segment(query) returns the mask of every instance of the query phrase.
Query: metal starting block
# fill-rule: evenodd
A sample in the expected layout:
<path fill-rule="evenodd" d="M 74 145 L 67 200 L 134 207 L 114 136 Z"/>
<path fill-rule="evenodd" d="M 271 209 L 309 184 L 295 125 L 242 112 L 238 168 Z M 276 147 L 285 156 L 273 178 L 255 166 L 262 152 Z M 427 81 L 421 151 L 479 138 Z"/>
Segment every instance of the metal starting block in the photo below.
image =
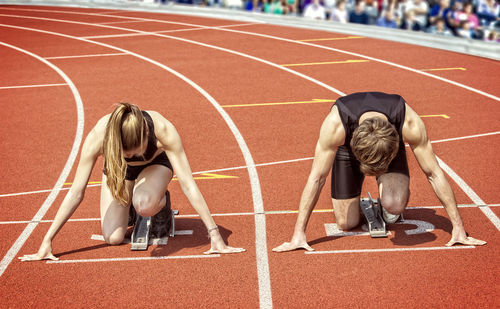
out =
<path fill-rule="evenodd" d="M 171 225 L 171 227 L 169 235 L 170 237 L 174 237 L 175 235 L 175 215 L 178 215 L 179 213 L 179 211 L 177 210 L 172 210 Z"/>
<path fill-rule="evenodd" d="M 149 237 L 151 225 L 151 217 L 147 217 L 137 216 L 137 219 L 135 223 L 131 238 L 131 245 L 130 249 L 133 251 L 137 251 L 141 250 L 142 251 L 147 250 L 149 243 Z M 172 237 L 176 236 L 175 235 L 175 215 L 179 214 L 179 210 L 172 210 L 171 215 L 171 226 L 170 230 L 166 236 Z"/>
<path fill-rule="evenodd" d="M 131 238 L 131 250 L 135 251 L 140 250 L 147 250 L 149 241 L 149 235 L 151 224 L 151 217 L 143 217 L 138 215 L 135 223 Z"/>
<path fill-rule="evenodd" d="M 360 207 L 364 216 L 366 219 L 370 236 L 373 238 L 387 237 L 386 225 L 383 219 L 381 206 L 378 201 L 375 201 L 371 196 L 368 192 L 369 198 L 360 198 Z"/>

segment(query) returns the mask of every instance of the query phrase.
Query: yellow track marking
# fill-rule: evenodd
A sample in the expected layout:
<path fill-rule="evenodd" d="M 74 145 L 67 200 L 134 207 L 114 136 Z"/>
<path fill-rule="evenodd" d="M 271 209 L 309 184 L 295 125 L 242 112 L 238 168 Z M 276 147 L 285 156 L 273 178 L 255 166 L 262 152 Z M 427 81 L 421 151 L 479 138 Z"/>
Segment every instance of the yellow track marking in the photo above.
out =
<path fill-rule="evenodd" d="M 235 178 L 239 178 L 236 176 L 225 175 L 210 173 L 204 173 L 200 175 L 202 176 L 194 176 L 193 178 L 196 180 L 218 179 L 224 179 Z M 92 181 L 87 183 L 90 185 L 91 184 L 102 184 L 102 181 Z M 173 177 L 172 179 L 173 181 L 177 181 L 178 180 L 177 177 Z M 64 185 L 72 185 L 72 182 L 67 182 L 69 183 L 64 183 Z"/>
<path fill-rule="evenodd" d="M 285 102 L 281 102 L 261 103 L 250 104 L 232 105 L 226 105 L 220 106 L 225 108 L 236 107 L 241 107 L 262 106 L 283 105 L 303 104 L 320 103 L 334 103 L 335 101 L 336 100 L 324 99 L 314 99 L 311 101 L 301 101 Z"/>
<path fill-rule="evenodd" d="M 468 69 L 460 67 L 459 67 L 455 68 L 442 68 L 426 69 L 421 69 L 421 71 L 438 71 L 455 70 L 460 70 L 464 71 Z"/>
<path fill-rule="evenodd" d="M 339 61 L 325 62 L 307 63 L 290 64 L 286 64 L 280 65 L 284 67 L 303 66 L 318 65 L 333 64 L 337 64 L 356 63 L 360 63 L 369 62 L 369 60 L 346 60 L 344 61 Z"/>
<path fill-rule="evenodd" d="M 89 181 L 88 183 L 89 185 L 94 184 L 100 184 L 103 182 L 101 181 Z M 69 183 L 64 183 L 64 185 L 70 185 L 74 184 L 71 182 L 67 182 Z"/>
<path fill-rule="evenodd" d="M 297 40 L 297 41 L 302 42 L 306 42 L 323 41 L 339 40 L 352 39 L 356 39 L 365 38 L 361 36 L 349 36 L 347 37 L 329 38 L 311 39 L 301 40 Z"/>
<path fill-rule="evenodd" d="M 197 180 L 206 179 L 222 179 L 239 178 L 236 176 L 223 175 L 212 173 L 203 173 L 202 176 L 196 176 L 193 178 Z M 177 180 L 176 176 L 175 178 L 174 176 L 173 180 Z"/>
<path fill-rule="evenodd" d="M 428 118 L 441 117 L 446 119 L 450 119 L 450 117 L 448 115 L 444 114 L 439 114 L 435 115 L 420 115 L 421 118 Z"/>

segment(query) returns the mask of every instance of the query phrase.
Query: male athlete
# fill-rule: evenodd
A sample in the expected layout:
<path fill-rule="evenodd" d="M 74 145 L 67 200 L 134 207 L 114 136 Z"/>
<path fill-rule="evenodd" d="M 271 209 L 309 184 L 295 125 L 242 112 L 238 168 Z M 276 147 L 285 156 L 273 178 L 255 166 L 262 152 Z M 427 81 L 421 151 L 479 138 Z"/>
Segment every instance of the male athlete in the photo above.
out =
<path fill-rule="evenodd" d="M 291 241 L 274 248 L 273 251 L 280 252 L 302 248 L 310 251 L 315 250 L 307 244 L 305 232 L 308 221 L 331 168 L 332 170 L 331 193 L 335 218 L 339 229 L 348 230 L 360 225 L 360 195 L 365 176 L 376 176 L 384 220 L 388 223 L 394 223 L 407 205 L 409 197 L 409 173 L 405 148 L 405 143 L 409 144 L 421 168 L 426 175 L 435 193 L 445 208 L 453 226 L 451 239 L 445 246 L 451 246 L 456 243 L 468 245 L 483 245 L 487 243 L 467 236 L 458 210 L 453 192 L 434 154 L 422 120 L 406 103 L 401 96 L 376 92 L 356 93 L 339 98 L 322 124 L 319 139 L 316 146 L 313 164 L 308 180 L 301 197 L 298 216 Z"/>

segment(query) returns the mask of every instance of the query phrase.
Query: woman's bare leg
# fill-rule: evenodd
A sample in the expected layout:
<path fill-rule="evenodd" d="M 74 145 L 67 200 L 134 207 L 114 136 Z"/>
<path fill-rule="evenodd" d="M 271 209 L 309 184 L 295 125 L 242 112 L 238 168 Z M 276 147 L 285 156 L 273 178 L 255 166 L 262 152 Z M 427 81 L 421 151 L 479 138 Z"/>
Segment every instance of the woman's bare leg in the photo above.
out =
<path fill-rule="evenodd" d="M 144 169 L 139 175 L 133 190 L 132 204 L 133 204 L 137 213 L 142 216 L 153 216 L 159 212 L 164 207 L 166 202 L 165 193 L 173 175 L 172 170 L 162 165 L 151 165 Z"/>
<path fill-rule="evenodd" d="M 122 243 L 127 229 L 130 201 L 125 205 L 114 199 L 106 183 L 107 177 L 103 174 L 101 190 L 100 209 L 102 233 L 107 244 L 117 245 Z M 126 181 L 126 185 L 129 191 L 132 192 L 134 181 Z"/>

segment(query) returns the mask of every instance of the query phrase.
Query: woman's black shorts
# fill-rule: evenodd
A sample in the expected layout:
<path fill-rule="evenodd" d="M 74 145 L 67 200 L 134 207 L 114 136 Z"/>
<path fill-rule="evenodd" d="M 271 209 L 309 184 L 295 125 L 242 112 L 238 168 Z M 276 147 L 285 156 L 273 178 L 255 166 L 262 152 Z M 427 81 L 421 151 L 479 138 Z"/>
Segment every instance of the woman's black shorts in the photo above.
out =
<path fill-rule="evenodd" d="M 340 146 L 337 151 L 332 170 L 331 189 L 331 197 L 335 199 L 348 199 L 360 196 L 365 175 L 360 171 L 359 164 L 354 155 L 346 146 Z M 404 143 L 400 143 L 397 155 L 390 164 L 386 173 L 401 173 L 409 176 L 409 172 Z"/>
<path fill-rule="evenodd" d="M 153 165 L 161 165 L 166 167 L 173 171 L 172 165 L 171 164 L 165 152 L 162 152 L 150 162 L 144 165 L 136 166 L 132 166 L 128 165 L 127 167 L 125 180 L 131 180 L 133 181 L 136 180 L 141 171 L 145 169 L 147 167 Z"/>

